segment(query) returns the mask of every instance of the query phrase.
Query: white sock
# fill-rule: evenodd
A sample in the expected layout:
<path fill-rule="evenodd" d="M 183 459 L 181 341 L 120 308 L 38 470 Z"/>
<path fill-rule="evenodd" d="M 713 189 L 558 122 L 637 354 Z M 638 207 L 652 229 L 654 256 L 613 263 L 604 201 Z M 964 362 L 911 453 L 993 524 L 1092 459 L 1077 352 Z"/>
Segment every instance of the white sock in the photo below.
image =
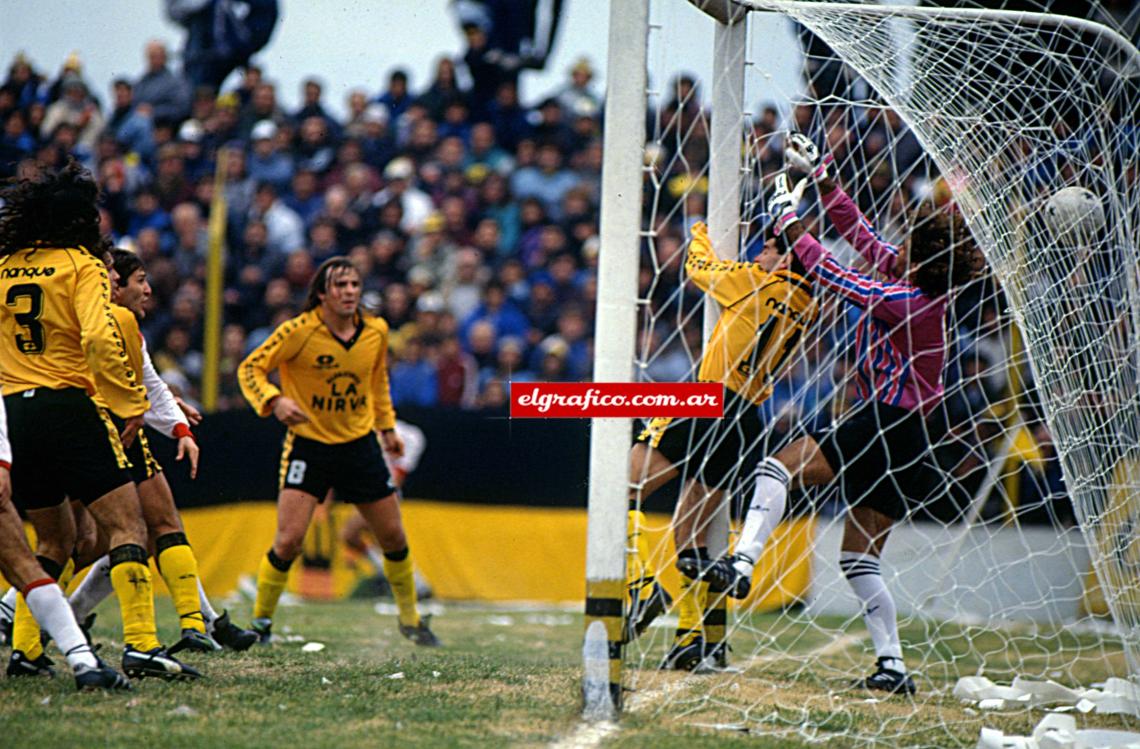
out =
<path fill-rule="evenodd" d="M 80 665 L 96 666 L 97 662 L 78 623 L 61 590 L 56 584 L 38 585 L 26 595 L 25 600 L 37 623 L 50 635 L 73 669 Z"/>
<path fill-rule="evenodd" d="M 768 539 L 782 519 L 786 507 L 788 488 L 791 477 L 785 466 L 774 458 L 770 457 L 758 463 L 755 473 L 756 483 L 753 495 L 735 551 L 736 560 L 734 565 L 739 572 L 749 577 Z"/>
<path fill-rule="evenodd" d="M 18 594 L 18 590 L 14 587 L 10 587 L 0 599 L 0 615 L 12 621 L 14 620 L 16 601 Z"/>
<path fill-rule="evenodd" d="M 383 554 L 379 547 L 369 544 L 365 548 L 365 554 L 374 566 L 377 574 L 383 575 L 383 569 L 384 559 Z"/>
<path fill-rule="evenodd" d="M 97 605 L 113 593 L 113 588 L 110 578 L 110 557 L 106 554 L 91 565 L 86 576 L 69 598 L 70 603 L 76 619 L 82 620 L 94 610 Z"/>
<path fill-rule="evenodd" d="M 198 577 L 198 585 L 200 604 L 200 610 L 203 616 L 205 622 L 208 628 L 219 616 L 212 606 L 203 588 L 200 576 Z"/>
<path fill-rule="evenodd" d="M 896 607 L 891 595 L 882 579 L 879 559 L 875 556 L 843 550 L 840 554 L 839 566 L 862 605 L 864 620 L 871 637 L 877 657 L 892 659 L 883 663 L 884 667 L 906 674 L 906 669 L 903 660 L 897 625 Z"/>

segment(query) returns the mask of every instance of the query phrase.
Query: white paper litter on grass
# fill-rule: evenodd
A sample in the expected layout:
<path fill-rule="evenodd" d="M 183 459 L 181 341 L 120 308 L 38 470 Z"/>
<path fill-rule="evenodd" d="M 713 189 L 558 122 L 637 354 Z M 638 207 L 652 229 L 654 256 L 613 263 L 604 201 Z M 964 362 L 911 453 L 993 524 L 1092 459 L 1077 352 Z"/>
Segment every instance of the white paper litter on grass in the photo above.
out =
<path fill-rule="evenodd" d="M 398 680 L 405 679 L 405 676 L 404 672 L 397 672 L 390 674 L 386 677 L 391 680 Z"/>
<path fill-rule="evenodd" d="M 188 705 L 182 704 L 168 711 L 168 715 L 183 717 L 193 717 L 198 715 L 198 711 Z"/>
<path fill-rule="evenodd" d="M 1140 715 L 1140 688 L 1126 680 L 1114 677 L 1107 680 L 1100 689 L 1070 688 L 1050 680 L 1040 681 L 1016 677 L 1011 686 L 1001 686 L 984 677 L 974 676 L 960 678 L 953 689 L 953 695 L 964 702 L 971 703 L 984 710 L 1014 709 L 1028 707 L 1052 707 L 1071 706 L 1084 713 Z"/>
<path fill-rule="evenodd" d="M 308 642 L 302 646 L 301 650 L 304 652 L 319 652 L 323 650 L 326 646 L 322 643 L 313 641 L 315 642 Z"/>
<path fill-rule="evenodd" d="M 1047 716 L 1038 723 L 1031 736 L 1006 735 L 998 729 L 983 728 L 976 749 L 1140 749 L 1140 733 L 1097 729 L 1077 729 L 1073 716 L 1055 713 Z"/>

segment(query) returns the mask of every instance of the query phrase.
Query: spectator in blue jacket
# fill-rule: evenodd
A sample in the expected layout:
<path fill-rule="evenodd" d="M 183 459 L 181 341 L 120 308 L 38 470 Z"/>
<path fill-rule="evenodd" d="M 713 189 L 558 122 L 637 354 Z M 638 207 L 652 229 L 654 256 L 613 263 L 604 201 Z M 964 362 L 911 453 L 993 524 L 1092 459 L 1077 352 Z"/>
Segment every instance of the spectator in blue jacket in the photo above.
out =
<path fill-rule="evenodd" d="M 155 119 L 176 124 L 190 115 L 191 89 L 185 78 L 169 69 L 166 46 L 160 41 L 154 40 L 147 43 L 145 52 L 147 64 L 147 70 L 136 83 L 134 89 L 134 99 L 140 104 L 149 105 Z"/>

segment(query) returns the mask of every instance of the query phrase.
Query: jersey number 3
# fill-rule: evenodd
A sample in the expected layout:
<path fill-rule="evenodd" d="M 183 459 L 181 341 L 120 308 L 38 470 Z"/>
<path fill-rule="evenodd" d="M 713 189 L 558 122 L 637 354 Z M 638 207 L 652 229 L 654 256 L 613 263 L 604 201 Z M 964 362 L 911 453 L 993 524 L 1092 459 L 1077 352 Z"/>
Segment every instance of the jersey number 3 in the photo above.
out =
<path fill-rule="evenodd" d="M 39 321 L 43 311 L 43 291 L 37 284 L 18 284 L 9 288 L 5 302 L 8 307 L 24 306 L 20 303 L 20 299 L 28 299 L 27 311 L 12 313 L 15 320 L 25 331 L 15 335 L 16 346 L 20 352 L 31 355 L 44 353 L 45 345 L 45 334 L 43 325 Z"/>

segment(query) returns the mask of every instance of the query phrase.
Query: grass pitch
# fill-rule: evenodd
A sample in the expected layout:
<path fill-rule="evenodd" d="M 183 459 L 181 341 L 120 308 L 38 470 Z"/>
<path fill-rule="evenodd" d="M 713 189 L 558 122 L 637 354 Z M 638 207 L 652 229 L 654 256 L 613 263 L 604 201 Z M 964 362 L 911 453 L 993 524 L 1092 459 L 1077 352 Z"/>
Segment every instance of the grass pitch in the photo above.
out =
<path fill-rule="evenodd" d="M 983 712 L 962 706 L 949 692 L 958 676 L 976 673 L 980 665 L 995 680 L 1035 670 L 1064 682 L 1088 684 L 1123 664 L 1120 651 L 1094 637 L 1061 632 L 999 635 L 948 624 L 912 623 L 902 629 L 909 661 L 930 665 L 919 676 L 920 699 L 868 701 L 868 695 L 843 689 L 872 662 L 862 626 L 839 620 L 809 620 L 787 615 L 754 616 L 733 634 L 733 662 L 743 672 L 700 675 L 656 671 L 655 667 L 669 640 L 669 627 L 653 628 L 629 650 L 627 710 L 618 727 L 598 732 L 585 732 L 578 720 L 582 621 L 579 612 L 548 608 L 481 607 L 445 604 L 432 625 L 447 647 L 436 650 L 417 648 L 398 635 L 390 605 L 377 612 L 372 602 L 351 601 L 282 608 L 275 624 L 284 641 L 266 649 L 185 658 L 205 671 L 208 679 L 190 684 L 139 681 L 128 695 L 77 694 L 64 666 L 55 680 L 0 680 L 0 746 L 233 747 L 259 746 L 350 747 L 620 746 L 666 748 L 854 746 L 975 746 L 982 725 L 1028 735 L 1045 711 Z M 95 634 L 108 656 L 119 652 L 117 610 L 109 603 L 101 606 Z M 1077 715 L 1080 727 L 1136 728 L 1135 721 L 1113 716 Z M 160 622 L 175 621 L 168 600 L 159 600 Z M 301 650 L 306 641 L 323 643 L 319 653 Z M 244 622 L 249 611 L 241 604 L 234 613 Z M 169 643 L 175 634 L 171 627 L 161 633 Z"/>

